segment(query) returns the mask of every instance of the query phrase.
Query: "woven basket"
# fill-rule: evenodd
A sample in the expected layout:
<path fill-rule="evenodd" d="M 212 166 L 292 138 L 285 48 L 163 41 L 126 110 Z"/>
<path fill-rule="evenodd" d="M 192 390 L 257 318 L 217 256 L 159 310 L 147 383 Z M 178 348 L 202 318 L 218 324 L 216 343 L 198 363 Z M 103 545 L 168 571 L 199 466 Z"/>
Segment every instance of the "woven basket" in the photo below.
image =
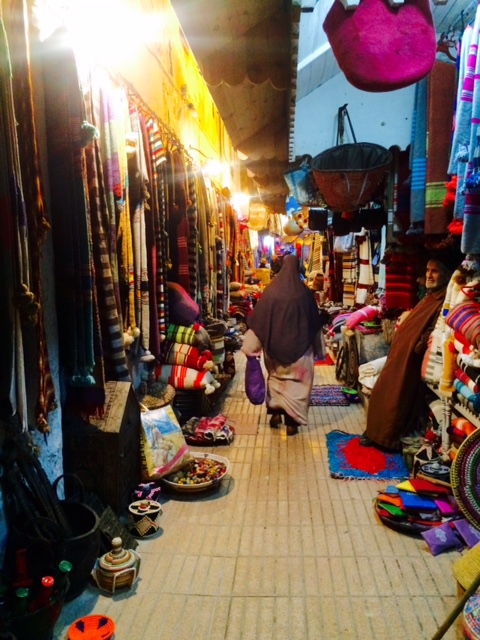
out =
<path fill-rule="evenodd" d="M 146 394 L 138 399 L 149 410 L 157 409 L 172 403 L 173 399 L 175 398 L 176 390 L 172 385 L 156 382 L 154 382 L 148 386 Z"/>
<path fill-rule="evenodd" d="M 472 548 L 468 550 L 459 558 L 453 563 L 452 570 L 454 577 L 461 588 L 465 591 L 467 590 L 480 573 L 480 545 L 477 544 Z"/>
<path fill-rule="evenodd" d="M 326 150 L 314 158 L 312 162 L 312 172 L 319 190 L 328 207 L 332 210 L 338 212 L 344 212 L 355 211 L 369 202 L 379 184 L 388 172 L 392 159 L 391 153 L 385 148 L 379 145 L 371 143 L 351 143 L 336 146 Z"/>
<path fill-rule="evenodd" d="M 456 456 L 452 463 L 450 475 L 450 480 L 453 494 L 457 502 L 459 508 L 467 520 L 476 528 L 480 530 L 480 488 L 478 485 L 478 476 L 480 465 L 480 429 L 476 429 L 463 441 L 459 448 Z"/>
<path fill-rule="evenodd" d="M 110 618 L 103 615 L 88 615 L 78 619 L 69 627 L 68 634 L 68 640 L 79 640 L 83 639 L 94 640 L 106 640 L 111 639 L 115 631 L 115 622 Z"/>

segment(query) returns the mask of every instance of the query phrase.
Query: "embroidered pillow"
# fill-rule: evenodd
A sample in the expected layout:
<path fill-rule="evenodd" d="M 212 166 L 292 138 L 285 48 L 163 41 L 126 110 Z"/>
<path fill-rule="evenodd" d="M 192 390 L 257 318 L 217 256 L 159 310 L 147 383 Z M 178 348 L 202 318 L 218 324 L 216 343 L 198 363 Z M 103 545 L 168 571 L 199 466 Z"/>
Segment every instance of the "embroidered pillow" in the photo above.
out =
<path fill-rule="evenodd" d="M 469 301 L 458 304 L 450 310 L 445 319 L 447 325 L 460 334 L 473 346 L 477 349 L 480 348 L 480 304 L 474 301 Z"/>

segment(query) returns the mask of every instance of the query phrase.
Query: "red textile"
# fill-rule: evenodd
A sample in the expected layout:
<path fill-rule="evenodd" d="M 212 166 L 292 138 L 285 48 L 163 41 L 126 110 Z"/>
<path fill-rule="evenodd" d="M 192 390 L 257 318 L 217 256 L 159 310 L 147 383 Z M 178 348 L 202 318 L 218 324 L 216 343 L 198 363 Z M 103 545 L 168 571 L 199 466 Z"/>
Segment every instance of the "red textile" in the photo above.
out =
<path fill-rule="evenodd" d="M 386 265 L 386 280 L 385 303 L 387 309 L 412 309 L 418 301 L 417 294 L 417 282 L 418 274 L 416 257 L 412 255 L 394 253 L 388 265 Z"/>

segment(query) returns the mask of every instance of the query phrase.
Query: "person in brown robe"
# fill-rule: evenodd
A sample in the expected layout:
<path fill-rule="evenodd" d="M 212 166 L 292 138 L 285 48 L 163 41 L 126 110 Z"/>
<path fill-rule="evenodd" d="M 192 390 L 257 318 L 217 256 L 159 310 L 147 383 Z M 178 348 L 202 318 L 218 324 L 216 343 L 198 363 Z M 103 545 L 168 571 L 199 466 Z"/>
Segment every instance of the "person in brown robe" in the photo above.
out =
<path fill-rule="evenodd" d="M 429 338 L 443 305 L 451 272 L 449 268 L 438 260 L 430 260 L 427 264 L 425 284 L 427 292 L 425 296 L 414 308 L 396 330 L 385 364 L 372 390 L 368 407 L 366 429 L 360 440 L 361 446 L 375 446 L 391 450 L 400 449 L 400 439 L 415 428 L 424 401 L 425 389 L 421 379 L 421 368 L 423 357 L 427 347 Z"/>

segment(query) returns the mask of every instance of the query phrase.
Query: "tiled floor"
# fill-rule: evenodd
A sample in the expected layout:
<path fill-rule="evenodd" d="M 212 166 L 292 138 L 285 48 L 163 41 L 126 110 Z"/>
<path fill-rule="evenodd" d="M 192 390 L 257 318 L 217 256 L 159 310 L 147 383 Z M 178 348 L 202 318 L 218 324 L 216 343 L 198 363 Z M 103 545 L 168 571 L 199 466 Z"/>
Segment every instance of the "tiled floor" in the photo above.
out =
<path fill-rule="evenodd" d="M 232 445 L 213 450 L 231 460 L 231 472 L 215 493 L 198 493 L 194 497 L 162 493 L 161 532 L 152 539 L 140 541 L 138 550 L 143 560 L 136 588 L 108 596 L 91 586 L 78 598 L 65 606 L 55 630 L 54 640 L 66 640 L 69 624 L 82 614 L 103 613 L 115 619 L 117 640 L 284 640 L 374 640 L 429 640 L 457 602 L 456 584 L 452 574 L 452 562 L 461 555 L 455 551 L 433 557 L 424 542 L 387 529 L 375 517 L 371 501 L 385 482 L 330 479 L 325 436 L 332 428 L 360 434 L 365 424 L 364 410 L 359 404 L 346 407 L 310 407 L 309 427 L 293 438 L 268 427 L 265 407 L 254 407 L 246 400 L 243 388 L 242 355 L 237 353 L 237 372 L 218 411 L 233 420 L 259 422 L 257 435 L 238 435 Z M 333 366 L 316 367 L 316 384 L 335 384 Z M 444 637 L 450 640 L 460 637 L 458 621 Z"/>

